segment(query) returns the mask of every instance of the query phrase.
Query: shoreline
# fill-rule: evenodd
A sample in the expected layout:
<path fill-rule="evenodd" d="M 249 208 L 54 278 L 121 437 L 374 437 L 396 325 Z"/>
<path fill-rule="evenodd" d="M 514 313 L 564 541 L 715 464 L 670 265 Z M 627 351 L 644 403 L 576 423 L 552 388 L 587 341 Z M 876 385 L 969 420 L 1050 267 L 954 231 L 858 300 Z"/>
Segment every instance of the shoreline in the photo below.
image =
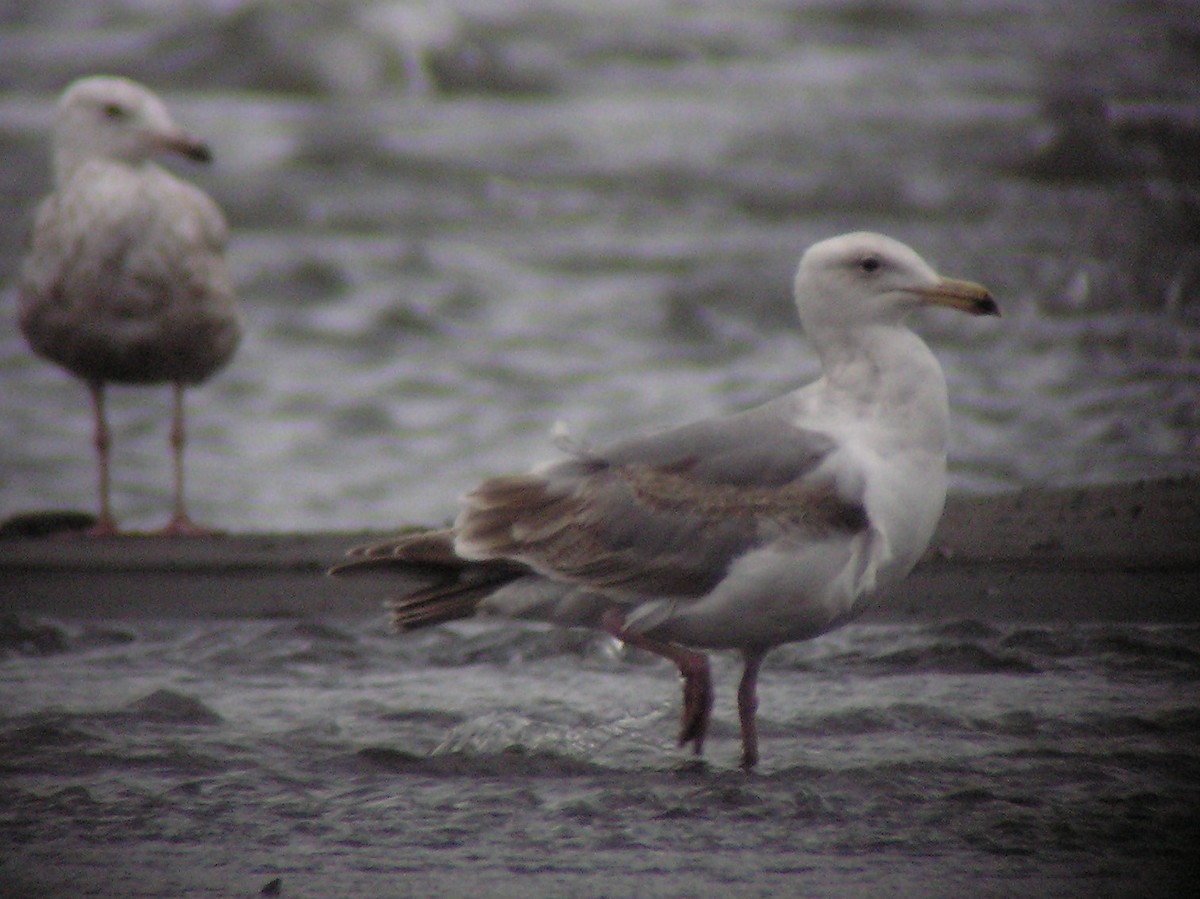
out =
<path fill-rule="evenodd" d="M 904 621 L 962 619 L 1177 622 L 1200 620 L 1200 477 L 1059 489 L 1030 489 L 990 496 L 951 496 L 929 551 L 907 579 L 880 597 L 863 620 Z M 147 618 L 328 617 L 379 614 L 381 601 L 404 585 L 397 575 L 373 574 L 334 579 L 324 574 L 350 547 L 387 536 L 388 531 L 226 535 L 209 539 L 126 536 L 98 539 L 62 535 L 0 538 L 0 614 L 36 615 L 68 619 Z"/>

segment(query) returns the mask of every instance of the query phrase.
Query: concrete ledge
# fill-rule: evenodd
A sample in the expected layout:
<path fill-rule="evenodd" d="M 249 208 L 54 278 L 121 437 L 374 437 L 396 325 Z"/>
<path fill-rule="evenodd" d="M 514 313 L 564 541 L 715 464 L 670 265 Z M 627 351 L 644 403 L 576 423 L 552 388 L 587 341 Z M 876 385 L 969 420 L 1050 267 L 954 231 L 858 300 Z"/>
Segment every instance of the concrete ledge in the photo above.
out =
<path fill-rule="evenodd" d="M 1059 490 L 1031 490 L 986 497 L 951 497 L 930 552 L 905 582 L 880 599 L 870 616 L 878 620 L 952 619 L 1200 621 L 1200 477 Z M 10 537 L 0 540 L 0 611 L 84 619 L 158 617 L 297 617 L 378 614 L 381 599 L 404 586 L 395 576 L 369 575 L 344 579 L 327 578 L 323 572 L 352 546 L 386 535 L 364 532 L 234 535 L 205 539 L 130 536 L 100 539 L 77 536 Z"/>

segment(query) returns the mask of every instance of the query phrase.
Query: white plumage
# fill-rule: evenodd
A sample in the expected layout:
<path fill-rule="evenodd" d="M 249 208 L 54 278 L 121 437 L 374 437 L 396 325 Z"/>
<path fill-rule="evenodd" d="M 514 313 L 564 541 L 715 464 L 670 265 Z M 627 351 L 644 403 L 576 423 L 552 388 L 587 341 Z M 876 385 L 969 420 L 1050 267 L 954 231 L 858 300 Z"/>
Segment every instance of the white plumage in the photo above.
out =
<path fill-rule="evenodd" d="M 707 659 L 693 648 L 738 649 L 747 663 L 738 693 L 745 768 L 758 762 L 755 724 L 757 671 L 767 650 L 786 642 L 811 638 L 855 617 L 870 596 L 906 575 L 928 545 L 944 505 L 949 410 L 943 370 L 923 341 L 903 321 L 920 305 L 942 305 L 975 314 L 999 314 L 995 302 L 980 285 L 940 277 L 910 248 L 880 234 L 854 233 L 817 243 L 802 256 L 794 284 L 800 321 L 821 359 L 821 379 L 757 408 L 626 441 L 598 451 L 574 447 L 567 458 L 526 475 L 488 480 L 468 494 L 454 527 L 357 550 L 353 560 L 334 571 L 385 566 L 416 568 L 439 577 L 432 586 L 391 602 L 395 622 L 402 630 L 480 613 L 598 628 L 677 663 L 685 680 L 682 742 L 701 750 L 713 700 Z"/>

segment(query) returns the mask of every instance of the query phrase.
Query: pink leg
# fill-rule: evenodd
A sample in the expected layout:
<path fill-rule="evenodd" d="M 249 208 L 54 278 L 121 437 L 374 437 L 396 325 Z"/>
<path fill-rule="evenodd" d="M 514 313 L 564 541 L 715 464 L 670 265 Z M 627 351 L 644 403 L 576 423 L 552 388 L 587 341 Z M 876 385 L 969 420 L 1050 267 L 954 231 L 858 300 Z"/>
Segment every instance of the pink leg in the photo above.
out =
<path fill-rule="evenodd" d="M 678 740 L 680 747 L 693 742 L 695 756 L 701 755 L 710 719 L 713 702 L 713 689 L 709 665 L 706 655 L 673 644 L 652 640 L 641 635 L 628 633 L 624 629 L 624 616 L 620 611 L 613 609 L 603 615 L 602 625 L 607 633 L 627 644 L 675 662 L 683 679 L 683 703 L 680 734 Z"/>
<path fill-rule="evenodd" d="M 747 651 L 744 656 L 745 662 L 743 675 L 738 688 L 738 706 L 743 748 L 741 767 L 748 771 L 758 763 L 758 744 L 756 722 L 756 714 L 758 705 L 757 694 L 757 677 L 765 654 L 760 652 L 751 652 Z"/>
<path fill-rule="evenodd" d="M 173 385 L 173 413 L 170 440 L 172 455 L 174 494 L 172 519 L 158 533 L 164 536 L 211 536 L 220 532 L 194 523 L 187 514 L 185 502 L 183 457 L 186 440 L 186 434 L 184 404 L 184 386 L 176 381 Z"/>
<path fill-rule="evenodd" d="M 99 381 L 89 381 L 88 386 L 90 392 L 94 423 L 94 446 L 97 458 L 98 470 L 98 489 L 100 506 L 98 518 L 95 525 L 89 531 L 89 536 L 111 536 L 119 533 L 119 529 L 111 511 L 110 494 L 109 452 L 111 440 L 106 418 L 104 384 Z"/>

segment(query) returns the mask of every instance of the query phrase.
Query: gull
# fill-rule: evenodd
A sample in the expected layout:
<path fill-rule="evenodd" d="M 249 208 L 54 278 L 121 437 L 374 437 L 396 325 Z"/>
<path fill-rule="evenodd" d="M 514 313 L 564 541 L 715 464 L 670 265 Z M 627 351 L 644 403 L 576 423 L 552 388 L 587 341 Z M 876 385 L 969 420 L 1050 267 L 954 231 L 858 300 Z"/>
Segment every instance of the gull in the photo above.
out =
<path fill-rule="evenodd" d="M 92 403 L 100 508 L 93 535 L 118 533 L 110 502 L 109 463 L 110 434 L 105 411 L 105 384 L 172 384 L 173 416 L 170 435 L 174 482 L 174 513 L 162 533 L 175 535 L 212 533 L 189 519 L 184 500 L 183 457 L 185 440 L 184 389 L 206 379 L 230 360 L 240 340 L 241 324 L 224 251 L 229 230 L 221 211 L 205 193 L 155 164 L 155 157 L 168 153 L 204 163 L 212 158 L 208 146 L 176 126 L 163 102 L 146 87 L 121 77 L 95 76 L 75 80 L 62 94 L 56 112 L 53 140 L 54 191 L 38 206 L 19 280 L 19 325 L 33 351 L 87 383 Z"/>
<path fill-rule="evenodd" d="M 824 240 L 806 250 L 793 283 L 800 321 L 821 362 L 820 379 L 758 407 L 627 440 L 599 450 L 560 439 L 567 456 L 522 475 L 491 478 L 466 494 L 452 528 L 410 534 L 355 550 L 333 573 L 393 568 L 425 577 L 424 587 L 389 601 L 394 627 L 403 631 L 483 613 L 595 629 L 672 661 L 681 671 L 684 696 L 679 744 L 701 754 L 714 702 L 711 672 L 703 650 L 738 650 L 745 663 L 737 694 L 742 744 L 741 766 L 749 771 L 759 760 L 756 724 L 758 674 L 766 653 L 780 644 L 813 638 L 853 619 L 877 595 L 905 576 L 927 548 L 945 502 L 949 409 L 943 370 L 926 344 L 904 322 L 918 307 L 942 306 L 976 315 L 1000 315 L 992 296 L 979 284 L 941 277 L 908 246 L 880 234 L 857 232 Z"/>

